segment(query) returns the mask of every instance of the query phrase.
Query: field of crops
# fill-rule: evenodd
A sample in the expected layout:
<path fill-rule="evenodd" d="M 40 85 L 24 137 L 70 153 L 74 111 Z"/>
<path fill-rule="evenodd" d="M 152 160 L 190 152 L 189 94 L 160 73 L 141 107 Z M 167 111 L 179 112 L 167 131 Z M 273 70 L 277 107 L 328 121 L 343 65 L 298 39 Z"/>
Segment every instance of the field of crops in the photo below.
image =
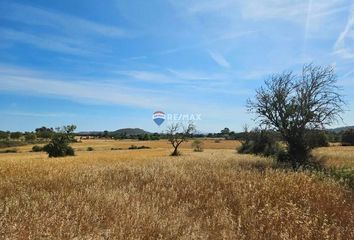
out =
<path fill-rule="evenodd" d="M 170 157 L 171 148 L 166 141 L 141 141 L 86 140 L 73 145 L 76 150 L 76 156 L 63 158 L 49 159 L 44 152 L 30 152 L 32 146 L 17 147 L 18 153 L 0 153 L 0 239 L 7 239 L 354 239 L 354 192 L 347 187 L 330 178 L 320 178 L 311 172 L 296 172 L 272 168 L 272 160 L 261 157 L 237 154 L 235 148 L 240 144 L 236 141 L 226 141 L 204 140 L 205 152 L 193 152 L 189 142 L 182 146 L 182 156 Z M 327 165 L 350 168 L 354 167 L 354 147 L 336 147 L 316 149 L 313 154 L 322 159 Z M 131 145 L 151 147 L 150 149 L 128 150 Z M 87 147 L 92 147 L 94 151 L 87 151 Z"/>

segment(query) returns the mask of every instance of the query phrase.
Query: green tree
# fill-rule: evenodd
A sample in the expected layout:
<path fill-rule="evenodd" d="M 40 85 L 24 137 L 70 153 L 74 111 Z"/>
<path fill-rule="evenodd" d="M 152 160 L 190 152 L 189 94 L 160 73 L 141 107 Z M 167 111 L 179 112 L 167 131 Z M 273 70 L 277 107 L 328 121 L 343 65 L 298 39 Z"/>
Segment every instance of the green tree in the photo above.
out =
<path fill-rule="evenodd" d="M 13 139 L 18 139 L 22 137 L 23 135 L 23 133 L 21 132 L 11 132 L 10 134 L 10 138 Z"/>
<path fill-rule="evenodd" d="M 307 165 L 309 158 L 311 149 L 305 138 L 307 130 L 321 129 L 337 120 L 343 111 L 343 102 L 342 97 L 338 92 L 338 88 L 336 85 L 336 77 L 332 67 L 321 67 L 310 65 L 304 65 L 301 76 L 290 72 L 274 75 L 269 79 L 265 81 L 265 86 L 258 89 L 254 100 L 249 100 L 247 106 L 249 111 L 255 113 L 261 124 L 267 127 L 278 131 L 286 142 L 288 147 L 288 154 L 294 169 L 302 165 Z"/>
<path fill-rule="evenodd" d="M 75 136 L 74 133 L 76 126 L 74 125 L 69 125 L 61 128 L 56 128 L 56 130 L 52 135 L 50 142 L 46 145 L 45 145 L 43 149 L 48 153 L 49 157 L 60 157 L 71 156 L 75 154 L 74 149 L 70 146 L 68 145 L 73 141 Z"/>
<path fill-rule="evenodd" d="M 349 146 L 354 146 L 354 129 L 349 129 L 345 131 L 342 135 L 342 145 Z"/>
<path fill-rule="evenodd" d="M 9 137 L 9 132 L 1 131 L 0 132 L 0 139 L 6 139 L 6 141 Z"/>
<path fill-rule="evenodd" d="M 39 138 L 49 139 L 53 136 L 52 135 L 54 132 L 53 128 L 47 128 L 43 126 L 43 127 L 35 129 L 36 135 Z"/>
<path fill-rule="evenodd" d="M 36 134 L 32 132 L 27 132 L 24 134 L 25 140 L 26 141 L 34 141 L 36 138 Z"/>

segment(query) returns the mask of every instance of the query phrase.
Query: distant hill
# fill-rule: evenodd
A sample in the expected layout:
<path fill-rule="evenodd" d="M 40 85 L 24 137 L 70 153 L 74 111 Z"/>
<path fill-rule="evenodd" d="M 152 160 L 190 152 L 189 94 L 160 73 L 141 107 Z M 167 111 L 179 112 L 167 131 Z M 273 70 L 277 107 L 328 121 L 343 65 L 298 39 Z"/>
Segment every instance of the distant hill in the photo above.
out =
<path fill-rule="evenodd" d="M 151 134 L 150 133 L 142 129 L 138 128 L 122 128 L 124 129 L 119 129 L 115 131 L 110 131 L 109 130 L 108 135 L 113 136 L 118 135 L 135 136 L 147 134 Z M 100 135 L 104 133 L 104 131 L 83 131 L 85 132 L 81 132 L 77 133 L 77 135 L 82 136 L 96 136 Z"/>
<path fill-rule="evenodd" d="M 345 131 L 349 129 L 354 129 L 354 126 L 347 126 L 343 127 L 337 127 L 339 128 L 328 129 L 328 131 L 338 133 Z"/>
<path fill-rule="evenodd" d="M 138 128 L 122 128 L 124 129 L 120 129 L 112 132 L 109 132 L 109 135 L 121 135 L 134 136 L 148 134 L 150 133 L 142 129 Z"/>

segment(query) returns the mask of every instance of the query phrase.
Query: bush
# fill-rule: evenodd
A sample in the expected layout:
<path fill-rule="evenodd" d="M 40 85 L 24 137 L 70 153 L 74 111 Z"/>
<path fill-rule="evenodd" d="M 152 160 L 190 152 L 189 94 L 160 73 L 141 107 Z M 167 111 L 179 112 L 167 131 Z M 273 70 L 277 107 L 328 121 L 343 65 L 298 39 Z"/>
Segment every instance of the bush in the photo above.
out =
<path fill-rule="evenodd" d="M 43 149 L 48 153 L 49 157 L 58 157 L 73 156 L 75 155 L 74 150 L 73 148 L 66 144 L 63 144 L 50 142 L 49 144 L 45 145 Z"/>
<path fill-rule="evenodd" d="M 350 130 L 346 130 L 342 135 L 342 145 L 345 146 L 354 146 L 354 129 L 348 129 Z"/>
<path fill-rule="evenodd" d="M 93 147 L 89 147 L 88 146 L 87 151 L 93 151 L 95 149 Z"/>
<path fill-rule="evenodd" d="M 127 149 L 131 150 L 142 149 L 150 149 L 150 147 L 146 146 L 140 146 L 132 145 Z"/>
<path fill-rule="evenodd" d="M 25 137 L 25 141 L 28 142 L 30 142 L 36 140 L 36 134 L 34 133 L 26 132 L 24 136 Z"/>
<path fill-rule="evenodd" d="M 114 150 L 124 150 L 121 148 L 111 148 L 112 152 Z"/>
<path fill-rule="evenodd" d="M 67 126 L 62 127 L 64 128 L 57 128 L 56 132 L 52 134 L 51 139 L 51 141 L 46 145 L 45 145 L 43 149 L 48 153 L 49 157 L 60 157 L 71 156 L 75 155 L 75 152 L 73 148 L 69 146 L 69 143 L 73 142 L 74 138 L 74 134 L 73 133 L 76 127 L 77 126 L 71 125 Z"/>
<path fill-rule="evenodd" d="M 202 141 L 197 139 L 198 140 L 194 140 L 192 144 L 192 149 L 193 147 L 194 152 L 203 152 L 204 148 L 203 150 L 203 143 Z"/>
<path fill-rule="evenodd" d="M 266 156 L 275 155 L 276 155 L 279 150 L 280 146 L 274 137 L 266 131 L 264 130 L 255 129 L 254 131 L 248 132 L 238 151 L 240 153 L 244 153 L 261 154 Z"/>
<path fill-rule="evenodd" d="M 39 152 L 44 151 L 44 148 L 40 146 L 36 145 L 32 147 L 32 152 Z"/>
<path fill-rule="evenodd" d="M 328 137 L 326 133 L 324 131 L 312 130 L 313 131 L 308 131 L 305 136 L 306 141 L 310 149 L 316 148 L 319 147 L 328 147 L 329 145 L 328 141 Z"/>

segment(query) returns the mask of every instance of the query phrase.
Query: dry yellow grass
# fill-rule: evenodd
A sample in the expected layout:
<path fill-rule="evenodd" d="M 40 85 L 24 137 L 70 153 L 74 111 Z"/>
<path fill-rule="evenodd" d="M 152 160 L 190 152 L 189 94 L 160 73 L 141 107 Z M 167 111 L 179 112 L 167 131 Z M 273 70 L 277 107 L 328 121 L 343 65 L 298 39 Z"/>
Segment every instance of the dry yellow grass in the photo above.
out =
<path fill-rule="evenodd" d="M 143 146 L 141 145 L 147 146 L 153 148 L 161 148 L 170 149 L 171 147 L 170 143 L 166 140 L 152 141 L 125 140 L 112 140 L 92 139 L 87 140 L 82 140 L 78 143 L 74 143 L 72 146 L 79 151 L 85 151 L 88 147 L 92 147 L 96 150 L 103 151 L 107 150 L 111 150 L 111 148 L 117 148 L 127 149 L 132 145 Z M 240 142 L 236 140 L 218 140 L 221 142 L 217 142 L 213 139 L 203 139 L 204 147 L 208 149 L 235 149 L 240 146 Z M 1 149 L 3 150 L 12 149 L 16 149 L 20 152 L 30 152 L 33 145 L 27 145 L 23 146 L 6 148 Z M 180 147 L 181 149 L 186 148 L 192 148 L 191 145 L 193 141 L 192 140 L 187 142 L 182 143 Z M 42 143 L 38 145 L 43 145 Z"/>
<path fill-rule="evenodd" d="M 64 158 L 50 159 L 43 153 L 28 153 L 24 147 L 21 153 L 11 154 L 0 154 L 0 239 L 7 239 L 354 239 L 354 193 L 330 179 L 324 181 L 303 172 L 288 172 L 264 168 L 271 163 L 265 158 L 236 154 L 230 143 L 214 143 L 229 149 L 208 149 L 201 153 L 194 153 L 186 144 L 181 157 L 169 157 L 170 149 L 162 142 L 135 142 L 134 145 L 146 145 L 154 148 L 145 150 L 128 150 L 106 151 L 112 147 L 124 147 L 123 141 L 113 142 L 95 142 L 91 141 L 75 144 L 75 148 L 84 150 L 88 145 L 94 148 L 93 152 L 77 151 L 77 156 Z M 217 148 L 210 142 L 209 148 Z M 133 142 L 126 141 L 127 147 Z"/>
<path fill-rule="evenodd" d="M 314 155 L 321 158 L 327 166 L 343 168 L 353 168 L 354 170 L 354 147 L 348 146 L 345 147 L 341 146 L 331 146 L 333 147 L 329 147 L 319 148 L 314 150 Z"/>

